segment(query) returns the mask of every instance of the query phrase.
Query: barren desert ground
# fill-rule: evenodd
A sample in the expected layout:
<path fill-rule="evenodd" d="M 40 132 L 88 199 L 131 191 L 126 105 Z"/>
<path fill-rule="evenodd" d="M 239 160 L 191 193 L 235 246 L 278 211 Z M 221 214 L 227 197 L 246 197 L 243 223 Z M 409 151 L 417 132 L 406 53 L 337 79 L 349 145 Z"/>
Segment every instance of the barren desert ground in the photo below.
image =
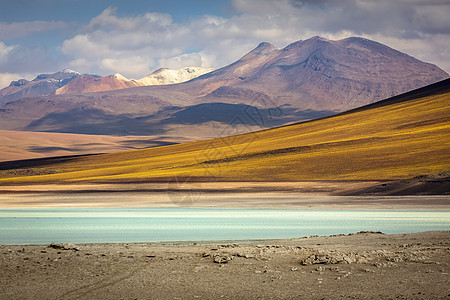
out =
<path fill-rule="evenodd" d="M 375 233 L 361 233 L 343 236 L 317 237 L 306 237 L 297 239 L 234 243 L 224 242 L 169 244 L 92 244 L 70 245 L 0 246 L 0 282 L 0 299 L 52 299 L 56 298 L 73 299 L 448 299 L 450 295 L 450 231 L 445 231 L 390 235 Z"/>

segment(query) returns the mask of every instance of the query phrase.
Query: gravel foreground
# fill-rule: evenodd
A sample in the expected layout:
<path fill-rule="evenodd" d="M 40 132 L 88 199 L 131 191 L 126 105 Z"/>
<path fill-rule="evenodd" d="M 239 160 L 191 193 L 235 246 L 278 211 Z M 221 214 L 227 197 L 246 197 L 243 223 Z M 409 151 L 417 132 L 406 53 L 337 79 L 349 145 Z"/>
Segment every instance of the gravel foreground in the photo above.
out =
<path fill-rule="evenodd" d="M 54 244 L 50 245 L 0 246 L 0 299 L 225 299 L 450 299 L 450 230 L 418 233 L 390 235 L 374 232 L 363 232 L 355 234 L 324 237 L 308 237 L 286 240 L 230 243 L 220 242 L 173 244 Z"/>

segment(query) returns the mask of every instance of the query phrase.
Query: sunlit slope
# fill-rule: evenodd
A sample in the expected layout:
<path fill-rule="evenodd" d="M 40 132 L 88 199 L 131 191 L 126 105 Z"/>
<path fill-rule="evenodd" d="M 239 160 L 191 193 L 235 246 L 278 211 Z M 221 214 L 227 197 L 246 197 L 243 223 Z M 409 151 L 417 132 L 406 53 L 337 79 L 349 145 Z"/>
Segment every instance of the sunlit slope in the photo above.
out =
<path fill-rule="evenodd" d="M 28 168 L 37 174 L 54 173 L 58 174 L 7 178 L 1 179 L 0 183 L 27 182 L 104 181 L 171 180 L 176 177 L 186 177 L 192 180 L 290 181 L 307 180 L 375 180 L 407 178 L 421 174 L 431 174 L 450 169 L 450 79 L 437 84 L 342 114 L 327 118 L 259 132 L 224 138 L 143 150 L 139 150 L 61 160 L 57 159 L 39 162 L 19 164 L 12 166 L 18 169 Z"/>

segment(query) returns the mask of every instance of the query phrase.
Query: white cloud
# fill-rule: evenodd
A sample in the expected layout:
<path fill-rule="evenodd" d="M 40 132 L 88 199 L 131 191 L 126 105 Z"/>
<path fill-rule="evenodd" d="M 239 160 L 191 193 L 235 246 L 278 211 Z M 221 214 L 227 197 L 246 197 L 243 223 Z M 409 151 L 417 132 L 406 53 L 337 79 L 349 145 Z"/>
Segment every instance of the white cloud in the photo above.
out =
<path fill-rule="evenodd" d="M 196 66 L 200 67 L 207 68 L 213 65 L 215 60 L 215 57 L 204 52 L 194 52 L 196 53 L 183 54 L 178 56 L 167 58 L 163 58 L 158 60 L 158 65 L 166 67 L 170 69 L 179 69 L 188 66 Z"/>
<path fill-rule="evenodd" d="M 21 79 L 25 79 L 30 80 L 35 77 L 34 76 L 34 75 L 29 74 L 25 74 L 7 73 L 0 73 L 0 89 L 1 89 L 10 85 L 11 82 L 14 81 Z"/>
<path fill-rule="evenodd" d="M 17 47 L 14 45 L 9 46 L 4 43 L 0 41 L 0 63 L 6 61 L 10 52 L 15 48 Z"/>
<path fill-rule="evenodd" d="M 115 8 L 107 8 L 98 16 L 91 20 L 85 31 L 68 40 L 64 41 L 61 49 L 63 53 L 73 58 L 70 63 L 71 67 L 76 68 L 84 72 L 107 74 L 119 72 L 128 77 L 139 77 L 147 75 L 155 66 L 155 61 L 161 59 L 183 55 L 183 41 L 191 32 L 182 26 L 172 23 L 171 15 L 155 13 L 147 13 L 134 17 L 119 18 L 115 13 Z"/>
<path fill-rule="evenodd" d="M 150 12 L 131 17 L 119 17 L 114 8 L 108 8 L 95 18 L 77 35 L 65 41 L 61 48 L 62 52 L 70 58 L 70 66 L 82 72 L 96 73 L 104 75 L 119 72 L 128 77 L 139 78 L 160 67 L 179 68 L 188 66 L 211 67 L 221 67 L 234 61 L 258 45 L 261 41 L 268 41 L 279 47 L 283 47 L 292 42 L 318 35 L 333 39 L 339 39 L 351 36 L 362 36 L 376 40 L 425 61 L 434 63 L 450 72 L 450 54 L 448 48 L 450 37 L 450 17 L 450 2 L 442 0 L 427 1 L 423 0 L 339 0 L 233 0 L 235 14 L 228 18 L 206 15 L 182 24 L 174 23 L 170 15 Z"/>
<path fill-rule="evenodd" d="M 21 78 L 19 74 L 5 73 L 0 73 L 0 89 L 1 89 L 7 86 L 11 83 L 11 81 L 17 80 Z"/>

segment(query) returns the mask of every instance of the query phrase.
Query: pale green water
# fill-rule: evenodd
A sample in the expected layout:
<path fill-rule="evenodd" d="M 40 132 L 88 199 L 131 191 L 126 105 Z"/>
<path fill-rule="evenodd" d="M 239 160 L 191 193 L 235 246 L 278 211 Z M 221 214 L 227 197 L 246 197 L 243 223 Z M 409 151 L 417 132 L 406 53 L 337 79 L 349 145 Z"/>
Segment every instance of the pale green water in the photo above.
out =
<path fill-rule="evenodd" d="M 438 230 L 450 230 L 450 211 L 354 211 L 332 210 L 290 210 L 224 209 L 168 208 L 150 208 L 136 209 L 114 208 L 90 208 L 84 209 L 69 208 L 65 209 L 0 209 L 0 244 L 46 244 L 52 242 L 92 243 L 109 242 L 142 242 L 175 241 L 234 240 L 290 238 L 312 235 L 346 234 L 363 230 L 372 231 L 381 231 L 385 233 L 405 233 Z"/>

